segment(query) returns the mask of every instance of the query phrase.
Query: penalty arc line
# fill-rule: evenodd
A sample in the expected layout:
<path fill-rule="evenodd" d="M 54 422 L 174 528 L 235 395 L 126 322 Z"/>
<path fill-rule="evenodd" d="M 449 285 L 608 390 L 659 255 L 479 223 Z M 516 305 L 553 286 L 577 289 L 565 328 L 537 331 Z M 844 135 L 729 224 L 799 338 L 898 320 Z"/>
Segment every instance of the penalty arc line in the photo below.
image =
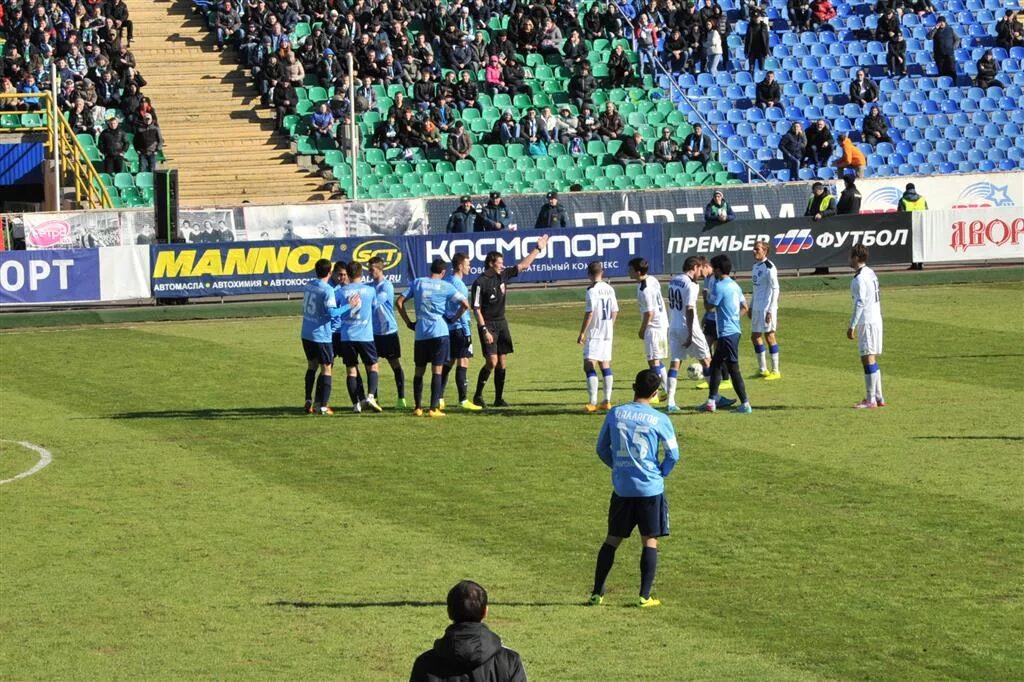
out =
<path fill-rule="evenodd" d="M 11 478 L 0 480 L 0 485 L 6 484 L 32 475 L 43 469 L 53 461 L 52 453 L 41 447 L 25 441 L 16 441 L 0 439 L 1 442 L 15 443 L 35 452 L 39 455 L 39 460 L 33 467 L 28 470 L 18 474 Z"/>

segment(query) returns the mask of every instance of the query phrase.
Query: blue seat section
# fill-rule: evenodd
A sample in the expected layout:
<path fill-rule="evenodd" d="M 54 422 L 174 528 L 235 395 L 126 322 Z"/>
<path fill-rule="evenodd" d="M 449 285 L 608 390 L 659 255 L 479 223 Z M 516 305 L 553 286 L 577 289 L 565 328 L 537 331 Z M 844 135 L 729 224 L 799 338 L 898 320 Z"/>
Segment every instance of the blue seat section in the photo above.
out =
<path fill-rule="evenodd" d="M 732 176 L 744 177 L 747 164 L 771 181 L 836 177 L 833 167 L 801 168 L 798 178 L 791 178 L 776 147 L 794 121 L 806 126 L 818 119 L 824 118 L 835 135 L 846 132 L 868 158 L 868 175 L 899 175 L 1024 169 L 1024 47 L 1000 48 L 994 43 L 994 24 L 1004 11 L 1000 0 L 946 0 L 940 8 L 962 40 L 956 54 L 958 77 L 939 76 L 928 35 L 937 17 L 904 12 L 901 23 L 907 47 L 908 75 L 898 77 L 887 74 L 886 44 L 872 39 L 878 21 L 872 0 L 840 0 L 837 5 L 838 16 L 831 22 L 834 31 L 795 33 L 787 23 L 786 0 L 768 0 L 767 14 L 771 22 L 771 54 L 764 67 L 774 72 L 782 88 L 782 108 L 762 109 L 755 106 L 756 84 L 764 78 L 763 70 L 749 70 L 736 37 L 742 37 L 747 24 L 739 20 L 730 37 L 732 73 L 680 75 L 673 80 L 693 105 L 680 102 L 680 110 L 687 114 L 694 111 L 715 127 L 728 147 L 720 157 Z M 861 139 L 862 124 L 871 107 L 876 105 L 887 120 L 892 141 L 872 146 Z M 862 107 L 849 99 L 849 83 L 861 68 L 880 87 L 879 101 Z M 982 88 L 975 83 L 976 62 L 989 50 L 998 63 L 1001 86 Z M 669 86 L 667 77 L 658 85 Z"/>

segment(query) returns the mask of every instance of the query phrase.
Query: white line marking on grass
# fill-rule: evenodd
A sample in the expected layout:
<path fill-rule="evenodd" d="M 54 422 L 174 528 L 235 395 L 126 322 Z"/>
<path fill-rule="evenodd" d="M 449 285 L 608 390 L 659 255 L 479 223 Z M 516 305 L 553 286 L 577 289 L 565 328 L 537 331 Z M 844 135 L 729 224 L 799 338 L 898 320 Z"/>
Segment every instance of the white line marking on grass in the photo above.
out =
<path fill-rule="evenodd" d="M 24 472 L 20 473 L 9 479 L 0 480 L 0 485 L 10 483 L 15 481 L 32 475 L 44 468 L 52 462 L 52 453 L 45 449 L 37 445 L 24 441 L 16 441 L 0 439 L 0 442 L 14 443 L 33 451 L 39 455 L 39 460 L 32 468 Z"/>

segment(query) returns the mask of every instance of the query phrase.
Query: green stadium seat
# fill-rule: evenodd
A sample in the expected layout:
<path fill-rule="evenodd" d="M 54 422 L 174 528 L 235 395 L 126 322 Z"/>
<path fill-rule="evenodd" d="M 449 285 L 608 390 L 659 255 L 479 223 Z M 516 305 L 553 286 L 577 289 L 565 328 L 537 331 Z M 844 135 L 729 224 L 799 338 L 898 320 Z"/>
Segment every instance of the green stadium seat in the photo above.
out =
<path fill-rule="evenodd" d="M 114 177 L 114 186 L 120 190 L 123 190 L 127 188 L 134 188 L 135 184 L 133 176 L 129 173 L 121 172 L 123 173 L 117 173 Z"/>
<path fill-rule="evenodd" d="M 139 188 L 154 188 L 154 180 L 152 172 L 144 172 L 142 173 L 138 173 L 135 177 L 135 185 Z"/>
<path fill-rule="evenodd" d="M 650 176 L 642 175 L 638 175 L 632 178 L 633 187 L 639 189 L 651 189 L 654 185 L 654 181 Z"/>
<path fill-rule="evenodd" d="M 617 164 L 613 164 L 615 165 L 603 166 L 603 172 L 604 176 L 610 178 L 615 178 L 624 176 L 625 172 L 622 166 Z"/>
<path fill-rule="evenodd" d="M 624 170 L 626 177 L 635 178 L 639 176 L 644 175 L 644 165 L 639 163 L 634 163 L 626 166 Z"/>
<path fill-rule="evenodd" d="M 493 106 L 503 112 L 504 110 L 512 108 L 513 104 L 511 97 L 505 93 L 496 93 L 493 98 Z"/>
<path fill-rule="evenodd" d="M 482 159 L 475 159 L 475 170 L 476 170 L 482 173 L 491 170 L 495 169 L 495 162 L 490 159 L 484 158 Z"/>
<path fill-rule="evenodd" d="M 456 171 L 460 174 L 476 170 L 476 162 L 470 159 L 462 159 L 455 162 L 454 168 L 452 170 Z"/>
<path fill-rule="evenodd" d="M 602 190 L 610 190 L 614 189 L 614 183 L 612 178 L 604 177 L 600 177 L 592 180 L 593 186 L 595 189 Z"/>
<path fill-rule="evenodd" d="M 606 149 L 603 141 L 595 139 L 588 142 L 586 149 L 588 154 L 596 157 L 597 155 L 606 153 Z"/>
<path fill-rule="evenodd" d="M 687 161 L 685 167 L 687 175 L 694 175 L 699 172 L 703 172 L 703 164 L 698 161 Z"/>
<path fill-rule="evenodd" d="M 457 182 L 450 187 L 452 194 L 457 195 L 471 195 L 473 192 L 473 188 L 470 184 L 463 182 Z"/>
<path fill-rule="evenodd" d="M 613 179 L 613 185 L 615 189 L 622 190 L 627 190 L 633 188 L 633 180 L 623 175 L 624 176 L 617 177 Z"/>
<path fill-rule="evenodd" d="M 393 198 L 410 198 L 411 194 L 407 186 L 400 184 L 392 184 L 389 188 L 389 195 Z"/>
<path fill-rule="evenodd" d="M 323 102 L 328 100 L 327 89 L 317 86 L 308 88 L 307 93 L 308 100 L 318 103 Z"/>
<path fill-rule="evenodd" d="M 536 164 L 534 158 L 529 156 L 525 156 L 516 158 L 516 168 L 524 171 L 532 169 L 536 167 Z"/>
<path fill-rule="evenodd" d="M 486 152 L 488 158 L 496 160 L 504 158 L 506 155 L 506 150 L 504 146 L 499 144 L 492 144 L 487 147 Z"/>
<path fill-rule="evenodd" d="M 548 156 L 541 156 L 534 159 L 535 165 L 538 168 L 545 170 L 556 168 L 555 160 Z"/>
<path fill-rule="evenodd" d="M 565 178 L 569 181 L 575 183 L 581 183 L 586 180 L 583 169 L 573 167 L 562 171 Z"/>
<path fill-rule="evenodd" d="M 622 140 L 609 140 L 606 144 L 606 153 L 610 155 L 614 155 L 618 151 L 622 144 Z"/>
<path fill-rule="evenodd" d="M 526 149 L 525 145 L 517 143 L 511 143 L 506 146 L 506 154 L 511 158 L 517 159 L 526 156 Z"/>
<path fill-rule="evenodd" d="M 310 24 L 306 22 L 298 22 L 295 26 L 291 35 L 292 41 L 300 41 L 311 34 L 312 32 Z"/>

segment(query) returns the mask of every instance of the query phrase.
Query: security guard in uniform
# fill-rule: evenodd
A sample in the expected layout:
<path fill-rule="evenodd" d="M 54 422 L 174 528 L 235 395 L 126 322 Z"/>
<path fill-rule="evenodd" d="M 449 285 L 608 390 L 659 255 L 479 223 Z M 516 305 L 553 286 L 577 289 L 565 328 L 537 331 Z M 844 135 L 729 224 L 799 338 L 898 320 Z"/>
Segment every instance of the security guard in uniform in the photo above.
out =
<path fill-rule="evenodd" d="M 908 183 L 903 194 L 898 203 L 897 208 L 897 212 L 911 212 L 929 210 L 925 198 L 918 194 L 914 183 Z M 923 270 L 923 264 L 919 262 L 915 262 L 911 264 L 910 270 Z"/>
<path fill-rule="evenodd" d="M 833 197 L 827 190 L 824 184 L 820 182 L 815 182 L 812 186 L 812 196 L 809 200 L 804 215 L 806 217 L 813 217 L 813 220 L 817 221 L 836 213 L 835 204 Z"/>
<path fill-rule="evenodd" d="M 552 191 L 547 194 L 548 202 L 541 208 L 536 221 L 535 228 L 543 229 L 559 227 L 563 228 L 567 227 L 567 215 L 565 209 L 558 204 L 558 194 Z"/>

